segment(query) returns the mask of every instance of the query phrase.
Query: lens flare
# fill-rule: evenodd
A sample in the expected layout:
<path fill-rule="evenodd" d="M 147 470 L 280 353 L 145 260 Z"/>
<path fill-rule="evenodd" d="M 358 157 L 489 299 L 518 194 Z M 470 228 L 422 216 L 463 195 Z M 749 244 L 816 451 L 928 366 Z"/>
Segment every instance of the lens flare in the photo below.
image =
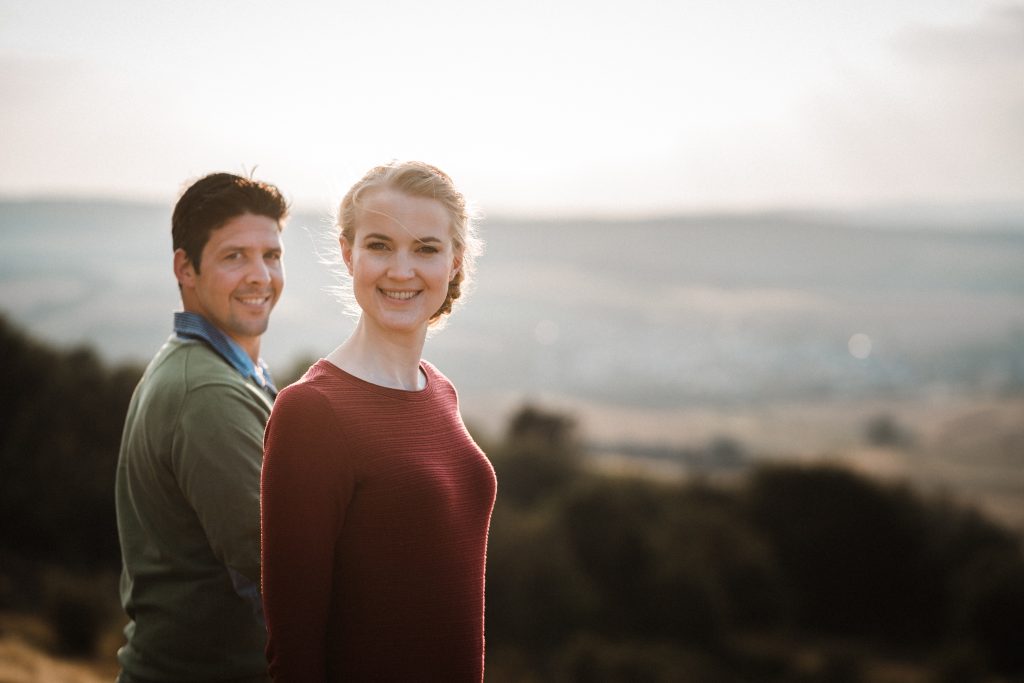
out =
<path fill-rule="evenodd" d="M 848 349 L 850 354 L 855 358 L 864 360 L 870 356 L 872 349 L 872 341 L 870 337 L 863 333 L 856 333 L 849 338 L 848 343 Z"/>

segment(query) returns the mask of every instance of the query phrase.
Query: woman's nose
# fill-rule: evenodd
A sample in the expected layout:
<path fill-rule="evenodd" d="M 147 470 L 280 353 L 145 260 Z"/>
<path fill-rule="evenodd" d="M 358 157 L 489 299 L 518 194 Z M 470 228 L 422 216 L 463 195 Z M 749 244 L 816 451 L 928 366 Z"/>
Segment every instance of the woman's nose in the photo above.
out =
<path fill-rule="evenodd" d="M 413 268 L 410 256 L 397 251 L 389 262 L 388 276 L 394 279 L 407 279 L 413 276 Z"/>

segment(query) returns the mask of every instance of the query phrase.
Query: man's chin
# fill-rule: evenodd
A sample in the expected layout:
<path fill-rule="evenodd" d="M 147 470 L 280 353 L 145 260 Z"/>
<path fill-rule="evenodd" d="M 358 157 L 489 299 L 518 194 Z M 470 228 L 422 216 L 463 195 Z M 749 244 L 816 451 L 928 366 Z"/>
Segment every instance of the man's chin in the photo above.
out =
<path fill-rule="evenodd" d="M 269 326 L 269 317 L 259 321 L 248 321 L 244 323 L 235 325 L 233 331 L 237 336 L 252 338 L 257 338 L 263 335 L 267 330 Z"/>

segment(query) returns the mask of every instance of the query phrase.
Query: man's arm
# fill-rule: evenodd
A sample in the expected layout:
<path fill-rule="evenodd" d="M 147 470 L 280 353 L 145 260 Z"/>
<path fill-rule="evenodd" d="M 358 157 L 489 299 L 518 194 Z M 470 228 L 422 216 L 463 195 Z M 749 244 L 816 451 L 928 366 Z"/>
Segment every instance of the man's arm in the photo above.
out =
<path fill-rule="evenodd" d="M 238 594 L 254 602 L 254 609 L 261 612 L 259 595 L 260 565 L 259 492 L 262 457 L 262 436 L 267 413 L 266 408 L 242 386 L 215 383 L 193 390 L 184 403 L 174 446 L 174 462 L 179 485 L 198 517 L 214 555 L 226 567 Z"/>

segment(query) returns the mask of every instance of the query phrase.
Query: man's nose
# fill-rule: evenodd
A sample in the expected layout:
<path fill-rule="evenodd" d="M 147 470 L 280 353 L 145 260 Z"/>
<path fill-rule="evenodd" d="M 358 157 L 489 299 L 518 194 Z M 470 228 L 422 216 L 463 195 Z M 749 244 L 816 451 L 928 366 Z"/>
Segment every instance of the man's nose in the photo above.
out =
<path fill-rule="evenodd" d="M 248 270 L 247 277 L 248 281 L 256 283 L 265 283 L 271 280 L 270 268 L 261 257 L 253 260 Z"/>

